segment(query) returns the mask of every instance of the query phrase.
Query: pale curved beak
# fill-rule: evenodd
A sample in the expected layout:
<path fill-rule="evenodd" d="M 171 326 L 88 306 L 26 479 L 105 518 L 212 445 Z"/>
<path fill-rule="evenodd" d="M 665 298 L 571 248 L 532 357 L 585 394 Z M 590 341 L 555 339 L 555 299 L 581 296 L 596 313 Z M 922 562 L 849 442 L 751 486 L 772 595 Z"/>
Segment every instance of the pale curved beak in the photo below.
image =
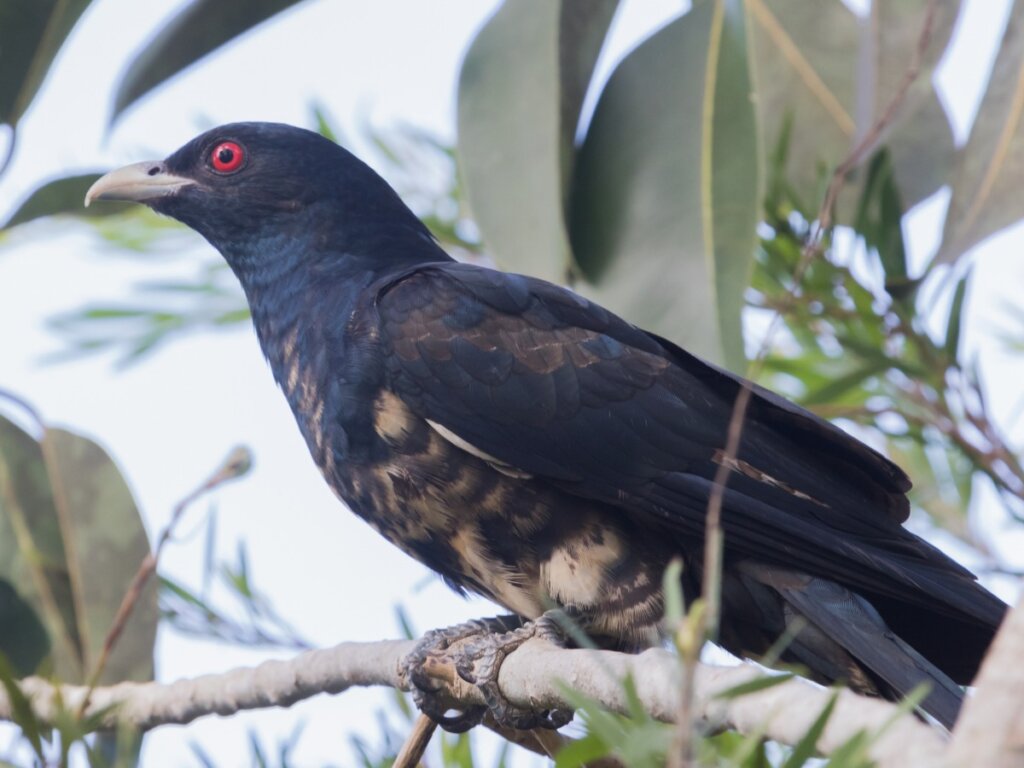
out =
<path fill-rule="evenodd" d="M 183 187 L 195 184 L 194 180 L 169 173 L 163 161 L 146 161 L 126 166 L 108 173 L 97 180 L 88 190 L 83 204 L 88 207 L 92 201 L 101 199 L 142 202 L 175 194 Z"/>

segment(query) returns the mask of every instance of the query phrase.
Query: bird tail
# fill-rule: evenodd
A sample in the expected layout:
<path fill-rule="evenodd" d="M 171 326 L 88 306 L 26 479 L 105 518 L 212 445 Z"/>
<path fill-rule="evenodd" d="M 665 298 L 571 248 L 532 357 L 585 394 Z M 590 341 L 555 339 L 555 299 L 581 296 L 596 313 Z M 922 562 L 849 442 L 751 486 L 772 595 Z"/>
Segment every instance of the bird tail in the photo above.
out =
<path fill-rule="evenodd" d="M 802 586 L 789 588 L 776 586 L 782 597 L 821 633 L 847 652 L 870 679 L 880 694 L 894 700 L 902 699 L 922 683 L 928 684 L 928 692 L 919 707 L 933 717 L 949 730 L 955 722 L 964 696 L 963 689 L 941 670 L 892 631 L 879 613 L 868 600 L 834 582 L 813 578 Z"/>

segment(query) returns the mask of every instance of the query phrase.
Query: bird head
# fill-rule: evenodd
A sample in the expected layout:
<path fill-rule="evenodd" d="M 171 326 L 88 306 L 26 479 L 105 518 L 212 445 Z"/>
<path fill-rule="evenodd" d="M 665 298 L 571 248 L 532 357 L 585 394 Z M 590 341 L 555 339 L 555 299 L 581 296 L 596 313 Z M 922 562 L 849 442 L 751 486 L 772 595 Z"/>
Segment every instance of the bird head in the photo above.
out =
<path fill-rule="evenodd" d="M 94 200 L 124 200 L 140 202 L 193 228 L 219 249 L 240 277 L 292 251 L 305 260 L 382 251 L 378 244 L 400 237 L 416 237 L 419 245 L 430 238 L 424 226 L 383 179 L 351 153 L 316 133 L 280 123 L 229 123 L 201 134 L 165 159 L 132 164 L 104 175 L 91 186 L 84 201 L 87 206 Z"/>

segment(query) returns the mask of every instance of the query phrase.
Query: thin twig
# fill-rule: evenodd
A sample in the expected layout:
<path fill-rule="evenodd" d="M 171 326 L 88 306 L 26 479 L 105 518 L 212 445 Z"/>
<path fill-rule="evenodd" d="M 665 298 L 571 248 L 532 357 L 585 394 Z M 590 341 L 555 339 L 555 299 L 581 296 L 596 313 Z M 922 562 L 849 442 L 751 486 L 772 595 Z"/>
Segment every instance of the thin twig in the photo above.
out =
<path fill-rule="evenodd" d="M 140 598 L 145 585 L 156 569 L 160 556 L 186 509 L 200 497 L 228 480 L 235 479 L 245 474 L 251 466 L 251 454 L 246 447 L 236 447 L 229 454 L 218 470 L 176 505 L 167 526 L 163 530 L 154 549 L 144 558 L 123 598 L 110 628 L 105 638 L 102 650 L 88 681 L 85 694 L 77 710 L 78 719 L 83 718 L 92 696 L 106 667 L 109 657 L 121 635 L 129 618 Z"/>
<path fill-rule="evenodd" d="M 427 715 L 421 713 L 417 718 L 410 733 L 397 756 L 391 768 L 415 768 L 419 765 L 437 727 L 437 723 Z"/>
<path fill-rule="evenodd" d="M 814 260 L 821 254 L 825 233 L 832 228 L 832 215 L 839 194 L 848 175 L 876 145 L 902 105 L 911 86 L 919 75 L 925 52 L 930 42 L 938 1 L 930 0 L 925 12 L 921 30 L 912 58 L 893 96 L 880 116 L 848 154 L 835 168 L 819 211 L 816 223 L 802 251 L 786 301 L 791 306 L 797 299 L 804 276 Z M 725 489 L 729 476 L 738 457 L 745 418 L 752 396 L 750 380 L 743 380 L 734 402 L 727 433 L 725 450 L 717 468 L 706 512 L 702 594 L 705 606 L 699 617 L 703 622 L 703 637 L 716 634 L 720 611 L 719 598 L 723 541 L 721 526 L 721 515 Z M 756 378 L 760 373 L 781 323 L 783 312 L 780 308 L 773 316 L 771 323 L 747 372 L 748 379 Z M 692 741 L 687 720 L 680 717 L 679 725 L 683 751 L 682 760 L 689 762 Z M 684 675 L 691 676 L 696 662 L 684 658 Z M 681 714 L 689 708 L 684 696 L 681 702 Z"/>

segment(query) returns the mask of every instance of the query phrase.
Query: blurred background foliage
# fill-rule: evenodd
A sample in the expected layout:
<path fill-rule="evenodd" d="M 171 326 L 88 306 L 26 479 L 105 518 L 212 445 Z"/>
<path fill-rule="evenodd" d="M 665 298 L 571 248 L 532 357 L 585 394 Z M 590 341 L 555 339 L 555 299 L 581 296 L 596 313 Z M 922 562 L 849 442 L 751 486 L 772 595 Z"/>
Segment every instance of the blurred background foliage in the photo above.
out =
<path fill-rule="evenodd" d="M 775 316 L 782 322 L 767 343 L 759 380 L 887 450 L 914 478 L 913 502 L 937 525 L 978 548 L 967 514 L 978 477 L 987 477 L 1016 516 L 1024 499 L 1024 474 L 1019 455 L 992 421 L 985 402 L 984 373 L 961 350 L 960 335 L 970 291 L 970 268 L 960 259 L 973 245 L 1024 217 L 1024 199 L 1013 186 L 1024 163 L 1019 84 L 1024 81 L 1024 9 L 1015 4 L 970 136 L 958 147 L 930 76 L 950 40 L 960 5 L 956 0 L 875 1 L 863 18 L 838 0 L 701 0 L 627 53 L 605 84 L 591 79 L 618 4 L 615 0 L 507 0 L 477 35 L 466 54 L 458 84 L 458 139 L 451 147 L 412 126 L 364 130 L 380 167 L 451 254 L 559 281 L 720 365 L 745 374 Z M 0 646 L 14 674 L 47 673 L 66 681 L 82 680 L 129 579 L 148 549 L 128 488 L 110 458 L 89 439 L 45 426 L 20 404 L 22 422 L 0 418 Z M 197 262 L 192 279 L 152 277 L 129 297 L 105 297 L 51 319 L 70 356 L 107 351 L 124 365 L 186 334 L 246 323 L 248 310 L 228 267 L 212 254 Z M 110 125 L 139 100 L 158 97 L 161 84 L 297 1 L 234 3 L 193 0 L 130 61 L 114 91 Z M 259 595 L 244 549 L 231 566 L 208 563 L 201 588 L 161 580 L 159 606 L 164 620 L 183 630 L 246 645 L 308 646 Z M 45 239 L 51 216 L 77 220 L 116 252 L 173 253 L 196 235 L 140 207 L 80 205 L 97 172 L 78 173 L 40 185 L 3 218 L 0 241 L 16 226 Z M 19 122 L 89 0 L 5 0 L 0 3 L 0 123 L 9 127 L 13 154 Z M 832 172 L 885 115 L 912 65 L 918 72 L 861 162 L 844 179 L 821 250 L 797 282 L 798 264 L 814 233 Z M 939 248 L 929 265 L 910 267 L 902 225 L 908 210 L 943 187 L 953 190 Z M 157 599 L 152 590 L 135 610 L 139 631 L 117 647 L 105 680 L 150 677 Z M 632 748 L 634 731 L 655 733 L 660 726 L 636 719 L 627 727 L 580 702 L 593 737 L 574 752 L 587 760 Z M 706 740 L 708 763 L 763 766 L 769 758 L 760 742 L 727 734 Z M 382 720 L 380 746 L 355 741 L 364 766 L 386 765 L 401 744 L 399 733 Z M 469 741 L 445 737 L 437 765 L 473 765 Z M 288 765 L 289 744 L 270 751 L 254 737 L 254 763 Z M 346 144 L 330 117 L 314 103 L 309 127 Z M 807 756 L 797 747 L 772 762 L 800 765 Z M 210 584 L 219 582 L 230 605 L 211 605 Z M 412 714 L 406 701 L 397 697 L 402 729 Z M 117 568 L 82 561 L 86 548 Z"/>

